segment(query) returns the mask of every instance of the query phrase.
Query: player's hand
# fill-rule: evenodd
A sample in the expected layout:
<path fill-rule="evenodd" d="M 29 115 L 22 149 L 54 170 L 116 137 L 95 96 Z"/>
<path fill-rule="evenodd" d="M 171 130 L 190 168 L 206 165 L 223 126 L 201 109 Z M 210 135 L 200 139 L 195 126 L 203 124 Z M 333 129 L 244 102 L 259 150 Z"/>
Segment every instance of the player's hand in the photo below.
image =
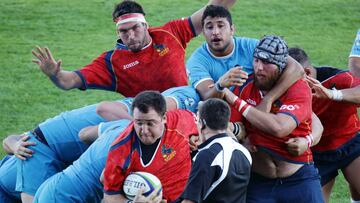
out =
<path fill-rule="evenodd" d="M 162 197 L 162 191 L 158 191 L 162 189 L 160 188 L 154 191 L 146 197 L 143 195 L 144 189 L 142 188 L 141 187 L 138 191 L 138 192 L 133 201 L 135 203 L 158 203 L 163 202 Z"/>
<path fill-rule="evenodd" d="M 55 61 L 50 51 L 47 47 L 43 48 L 40 48 L 38 45 L 35 50 L 32 50 L 32 54 L 37 58 L 32 60 L 32 61 L 37 64 L 44 74 L 48 76 L 49 77 L 56 77 L 57 74 L 60 70 L 61 64 L 61 60 L 57 61 Z"/>
<path fill-rule="evenodd" d="M 191 135 L 190 140 L 189 138 L 189 143 L 191 151 L 196 151 L 197 149 L 198 144 L 199 146 L 199 136 Z"/>
<path fill-rule="evenodd" d="M 34 151 L 27 148 L 27 147 L 36 145 L 36 143 L 35 142 L 31 142 L 27 141 L 29 138 L 29 136 L 24 134 L 22 136 L 21 134 L 21 139 L 18 141 L 16 143 L 13 150 L 13 154 L 18 158 L 22 160 L 25 160 L 33 155 Z"/>
<path fill-rule="evenodd" d="M 295 138 L 291 138 L 285 142 L 288 152 L 294 156 L 298 156 L 304 153 L 308 148 L 308 143 L 306 138 L 301 137 L 297 137 Z"/>
<path fill-rule="evenodd" d="M 233 86 L 241 86 L 245 83 L 248 78 L 248 76 L 247 72 L 243 71 L 242 68 L 243 67 L 237 66 L 233 68 L 232 68 L 221 77 L 219 79 L 219 81 L 218 81 L 221 87 L 228 87 L 226 88 Z"/>
<path fill-rule="evenodd" d="M 225 88 L 224 91 L 224 99 L 231 105 L 233 105 L 235 101 L 238 97 L 232 92 L 227 88 Z"/>
<path fill-rule="evenodd" d="M 313 91 L 314 92 L 313 95 L 315 97 L 325 99 L 331 99 L 333 98 L 333 94 L 331 90 L 325 87 L 317 80 L 311 77 L 307 76 L 306 75 L 306 80 Z"/>

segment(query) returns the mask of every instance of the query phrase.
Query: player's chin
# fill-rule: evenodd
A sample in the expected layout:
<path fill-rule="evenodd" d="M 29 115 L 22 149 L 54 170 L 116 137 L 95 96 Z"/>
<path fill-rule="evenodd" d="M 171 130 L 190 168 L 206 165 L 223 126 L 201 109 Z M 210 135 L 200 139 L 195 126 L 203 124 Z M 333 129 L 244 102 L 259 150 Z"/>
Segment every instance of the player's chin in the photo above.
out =
<path fill-rule="evenodd" d="M 154 139 L 150 136 L 142 136 L 141 139 L 142 143 L 146 145 L 150 145 L 155 143 L 156 140 Z"/>
<path fill-rule="evenodd" d="M 128 45 L 128 48 L 131 49 L 129 50 L 133 52 L 137 52 L 141 51 L 142 47 L 140 43 L 136 43 Z"/>

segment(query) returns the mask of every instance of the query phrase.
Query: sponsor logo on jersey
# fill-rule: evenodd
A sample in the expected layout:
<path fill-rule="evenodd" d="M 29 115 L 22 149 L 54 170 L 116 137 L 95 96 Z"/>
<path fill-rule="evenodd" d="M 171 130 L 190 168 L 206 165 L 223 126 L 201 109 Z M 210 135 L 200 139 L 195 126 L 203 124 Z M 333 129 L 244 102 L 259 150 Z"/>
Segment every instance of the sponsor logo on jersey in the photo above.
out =
<path fill-rule="evenodd" d="M 282 105 L 280 108 L 280 110 L 286 110 L 284 109 L 291 111 L 301 108 L 299 106 L 295 104 L 296 105 Z"/>
<path fill-rule="evenodd" d="M 123 68 L 124 70 L 135 66 L 139 64 L 140 62 L 136 60 L 136 61 L 130 63 L 125 65 L 123 65 Z"/>
<path fill-rule="evenodd" d="M 169 52 L 169 48 L 162 44 L 156 45 L 158 44 L 155 44 L 153 45 L 155 50 L 158 52 L 160 56 L 164 56 L 165 55 Z"/>
<path fill-rule="evenodd" d="M 164 143 L 162 146 L 161 152 L 163 157 L 166 162 L 170 161 L 176 154 L 176 151 L 172 150 L 174 149 L 170 147 L 167 147 Z"/>
<path fill-rule="evenodd" d="M 253 100 L 249 98 L 245 100 L 247 101 L 246 102 L 254 106 L 258 105 L 257 104 L 256 101 Z"/>

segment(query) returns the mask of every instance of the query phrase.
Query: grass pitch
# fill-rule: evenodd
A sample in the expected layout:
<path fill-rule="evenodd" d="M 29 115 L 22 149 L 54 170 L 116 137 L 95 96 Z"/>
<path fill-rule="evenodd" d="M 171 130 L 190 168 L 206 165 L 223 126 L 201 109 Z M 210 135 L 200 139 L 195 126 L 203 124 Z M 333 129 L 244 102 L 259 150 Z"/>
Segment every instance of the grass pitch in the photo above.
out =
<path fill-rule="evenodd" d="M 62 59 L 63 68 L 69 70 L 75 70 L 89 63 L 93 59 L 104 51 L 113 49 L 116 40 L 115 27 L 112 21 L 111 14 L 113 7 L 117 1 L 111 0 L 92 0 L 86 1 L 74 0 L 70 1 L 64 0 L 51 1 L 47 0 L 13 0 L 2 2 L 0 9 L 0 66 L 1 70 L 0 91 L 0 134 L 2 138 L 12 133 L 20 133 L 33 128 L 38 123 L 63 111 L 72 109 L 102 101 L 117 99 L 122 96 L 115 93 L 100 91 L 88 91 L 84 92 L 77 90 L 63 91 L 55 87 L 31 61 L 32 57 L 31 51 L 35 45 L 48 46 L 56 59 Z M 306 0 L 293 1 L 267 0 L 254 0 L 252 1 L 238 1 L 231 10 L 236 30 L 236 35 L 259 38 L 266 34 L 275 34 L 284 36 L 290 46 L 301 46 L 307 51 L 315 65 L 329 65 L 347 69 L 347 58 L 355 36 L 356 31 L 360 26 L 360 9 L 358 0 L 320 0 L 316 1 Z M 155 0 L 143 0 L 139 1 L 144 7 L 149 25 L 160 25 L 168 20 L 190 15 L 208 1 L 204 0 L 169 0 L 165 1 Z M 350 202 L 346 184 L 343 178 L 339 178 L 332 195 L 332 202 Z M 187 49 L 188 55 L 203 42 L 203 37 L 198 37 L 190 43 Z"/>

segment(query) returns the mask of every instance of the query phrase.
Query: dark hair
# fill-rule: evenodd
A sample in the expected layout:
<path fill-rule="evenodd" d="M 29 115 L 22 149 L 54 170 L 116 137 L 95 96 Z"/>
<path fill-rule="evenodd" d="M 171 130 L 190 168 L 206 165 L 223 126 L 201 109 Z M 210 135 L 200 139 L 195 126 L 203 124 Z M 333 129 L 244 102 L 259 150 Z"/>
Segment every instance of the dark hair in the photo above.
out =
<path fill-rule="evenodd" d="M 142 13 L 145 17 L 145 13 L 141 5 L 133 1 L 126 0 L 116 5 L 115 6 L 114 10 L 112 14 L 113 20 L 114 20 L 120 16 L 129 13 Z"/>
<path fill-rule="evenodd" d="M 207 100 L 200 106 L 199 113 L 199 119 L 207 126 L 211 129 L 214 130 L 226 130 L 227 128 L 230 117 L 230 109 L 228 105 L 225 101 L 216 98 L 212 98 Z"/>
<path fill-rule="evenodd" d="M 225 7 L 213 5 L 210 5 L 206 7 L 203 13 L 201 21 L 203 27 L 204 25 L 204 20 L 209 16 L 213 18 L 216 17 L 222 17 L 227 19 L 230 25 L 232 25 L 232 18 L 230 13 Z"/>
<path fill-rule="evenodd" d="M 288 50 L 289 51 L 289 55 L 302 65 L 304 67 L 309 66 L 310 64 L 310 60 L 308 56 L 304 50 L 300 48 L 296 47 L 293 47 Z"/>
<path fill-rule="evenodd" d="M 164 97 L 157 91 L 143 91 L 136 96 L 132 104 L 132 110 L 133 112 L 136 107 L 140 112 L 144 113 L 148 113 L 149 109 L 152 108 L 161 116 L 164 116 L 166 111 L 166 102 Z"/>

